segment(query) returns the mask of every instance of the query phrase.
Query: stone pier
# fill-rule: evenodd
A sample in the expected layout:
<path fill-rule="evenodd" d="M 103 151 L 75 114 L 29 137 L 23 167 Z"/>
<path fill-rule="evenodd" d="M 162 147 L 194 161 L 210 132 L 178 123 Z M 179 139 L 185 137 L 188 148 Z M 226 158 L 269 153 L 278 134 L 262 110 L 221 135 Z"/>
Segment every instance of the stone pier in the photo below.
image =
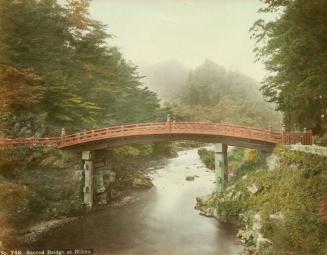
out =
<path fill-rule="evenodd" d="M 215 144 L 215 171 L 216 187 L 216 191 L 219 192 L 223 192 L 225 187 L 225 183 L 227 182 L 228 178 L 228 169 L 227 171 L 228 165 L 228 161 L 227 154 L 228 146 L 224 144 L 218 143 L 220 144 Z"/>
<path fill-rule="evenodd" d="M 113 186 L 114 181 L 115 183 L 115 174 L 112 170 L 111 157 L 111 152 L 106 150 L 98 150 L 96 151 L 86 151 L 82 152 L 82 159 L 84 162 L 84 179 L 83 198 L 83 202 L 86 207 L 90 209 L 96 204 L 99 205 L 104 205 L 108 203 L 112 196 Z"/>
<path fill-rule="evenodd" d="M 84 162 L 84 168 L 83 166 L 84 173 L 84 182 L 83 195 L 84 193 L 83 201 L 86 207 L 88 208 L 92 208 L 93 206 L 94 183 L 93 176 L 94 178 L 94 166 L 93 162 L 94 158 L 94 152 L 90 151 L 83 151 L 82 154 L 82 159 Z"/>

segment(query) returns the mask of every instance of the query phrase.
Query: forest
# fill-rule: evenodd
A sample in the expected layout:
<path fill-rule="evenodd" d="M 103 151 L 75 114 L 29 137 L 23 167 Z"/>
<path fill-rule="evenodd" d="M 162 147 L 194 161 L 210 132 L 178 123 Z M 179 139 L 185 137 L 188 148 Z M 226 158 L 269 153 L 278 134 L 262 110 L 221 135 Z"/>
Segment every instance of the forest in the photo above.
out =
<path fill-rule="evenodd" d="M 54 0 L 26 0 L 22 1 L 0 1 L 1 36 L 0 40 L 1 78 L 2 91 L 1 96 L 1 132 L 3 137 L 24 137 L 58 135 L 61 128 L 66 128 L 68 132 L 125 123 L 161 120 L 165 117 L 164 110 L 160 109 L 158 97 L 141 83 L 137 67 L 127 62 L 117 48 L 108 46 L 111 35 L 106 32 L 106 26 L 90 17 L 88 11 L 89 1 L 68 1 L 67 6 L 61 6 Z"/>
<path fill-rule="evenodd" d="M 67 134 L 92 129 L 132 123 L 165 122 L 168 114 L 177 122 L 207 122 L 231 124 L 277 131 L 284 128 L 288 131 L 312 130 L 319 145 L 326 145 L 327 117 L 327 2 L 323 0 L 261 0 L 264 7 L 257 11 L 265 18 L 257 20 L 249 30 L 249 35 L 256 43 L 254 50 L 256 61 L 263 63 L 268 74 L 261 83 L 240 71 L 227 69 L 225 64 L 206 58 L 194 68 L 186 67 L 175 59 L 141 68 L 125 57 L 118 46 L 114 46 L 115 37 L 108 26 L 93 18 L 90 13 L 91 0 L 67 0 L 64 5 L 56 0 L 0 0 L 0 139 L 58 137 L 63 127 Z M 326 250 L 325 240 L 327 209 L 325 164 L 321 158 L 285 151 L 279 148 L 277 152 L 283 161 L 278 172 L 270 173 L 265 167 L 254 165 L 260 163 L 252 151 L 235 150 L 232 169 L 240 172 L 234 183 L 246 195 L 224 208 L 225 197 L 215 194 L 213 206 L 220 205 L 222 215 L 228 218 L 228 213 L 238 214 L 231 221 L 244 224 L 238 215 L 254 208 L 266 212 L 264 229 L 275 243 L 270 251 L 280 251 L 278 245 L 292 254 L 299 252 L 315 252 L 322 255 Z M 81 184 L 73 180 L 73 170 L 82 169 L 80 156 L 61 151 L 54 147 L 37 147 L 31 148 L 12 148 L 0 151 L 0 224 L 9 229 L 15 229 L 41 220 L 80 215 L 85 212 L 81 205 Z M 140 168 L 150 165 L 150 159 L 176 156 L 176 151 L 191 144 L 165 143 L 149 143 L 122 147 L 111 152 L 118 181 L 117 188 L 120 192 L 135 185 L 135 180 L 144 180 L 152 185 L 150 180 L 145 178 Z M 284 194 L 275 189 L 273 195 L 270 191 L 272 177 L 278 185 L 280 176 L 286 177 L 279 189 L 289 195 L 288 177 L 298 191 L 309 179 L 313 185 L 306 184 L 303 194 L 310 197 L 304 200 L 299 196 L 295 196 L 298 208 L 302 201 L 309 201 L 314 209 L 308 213 L 309 204 L 305 205 L 302 218 L 283 199 Z M 276 226 L 268 224 L 270 214 L 276 213 L 285 209 L 288 217 L 297 222 L 291 222 L 293 236 L 289 238 L 287 226 L 277 230 L 284 234 L 280 238 L 275 231 Z M 248 193 L 247 186 L 256 181 L 265 188 L 263 196 L 256 199 Z M 214 168 L 214 153 L 203 151 L 202 160 L 210 168 Z M 311 239 L 299 233 L 300 229 L 309 236 L 311 229 L 306 229 L 305 221 L 309 218 L 316 235 Z M 13 243 L 4 230 L 0 228 L 0 245 Z M 276 210 L 271 204 L 263 200 L 272 199 L 275 193 L 280 201 Z M 294 166 L 301 170 L 296 174 L 286 172 Z M 316 168 L 309 162 L 315 162 L 319 165 L 317 173 L 309 171 Z M 287 155 L 298 164 L 293 165 L 288 161 Z M 249 171 L 249 180 L 242 179 Z M 294 157 L 303 157 L 305 161 L 299 161 Z"/>

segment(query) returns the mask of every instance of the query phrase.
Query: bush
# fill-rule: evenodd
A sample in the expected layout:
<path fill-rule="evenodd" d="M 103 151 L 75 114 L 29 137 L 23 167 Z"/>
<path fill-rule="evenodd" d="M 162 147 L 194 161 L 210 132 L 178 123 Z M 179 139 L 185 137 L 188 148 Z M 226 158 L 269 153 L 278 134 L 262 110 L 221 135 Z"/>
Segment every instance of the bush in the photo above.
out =
<path fill-rule="evenodd" d="M 8 224 L 14 226 L 18 226 L 22 225 L 25 221 L 31 217 L 33 213 L 33 209 L 31 207 L 32 203 L 35 199 L 35 194 L 29 190 L 26 186 L 2 181 L 0 184 L 0 215 L 3 217 L 0 220 L 0 222 L 8 222 Z"/>
<path fill-rule="evenodd" d="M 234 147 L 234 148 L 228 151 L 228 160 L 229 162 L 236 161 L 242 161 L 246 152 L 246 149 L 238 147 Z"/>
<path fill-rule="evenodd" d="M 201 160 L 205 165 L 208 168 L 212 170 L 216 169 L 215 168 L 215 164 L 214 151 L 211 151 L 204 148 L 202 148 L 198 150 L 198 155 L 199 155 Z"/>
<path fill-rule="evenodd" d="M 239 224 L 239 216 L 243 211 L 242 205 L 238 201 L 226 200 L 227 201 L 220 202 L 218 206 L 217 205 L 217 210 L 219 217 L 219 219 L 225 222 L 231 222 L 229 223 Z"/>

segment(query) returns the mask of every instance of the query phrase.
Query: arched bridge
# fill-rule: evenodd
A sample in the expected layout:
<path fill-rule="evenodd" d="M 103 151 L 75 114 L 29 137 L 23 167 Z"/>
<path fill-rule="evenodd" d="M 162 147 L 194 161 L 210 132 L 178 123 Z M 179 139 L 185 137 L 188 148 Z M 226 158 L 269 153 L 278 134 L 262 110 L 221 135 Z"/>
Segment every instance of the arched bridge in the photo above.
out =
<path fill-rule="evenodd" d="M 151 123 L 117 126 L 80 132 L 68 135 L 62 132 L 61 137 L 45 138 L 5 139 L 0 139 L 0 148 L 4 149 L 17 146 L 54 145 L 61 149 L 81 152 L 84 163 L 84 186 L 83 190 L 84 198 L 84 203 L 87 207 L 91 208 L 98 194 L 102 194 L 105 190 L 104 186 L 105 170 L 97 168 L 97 164 L 106 167 L 110 166 L 110 159 L 105 156 L 100 154 L 106 149 L 138 143 L 161 141 L 184 140 L 194 140 L 211 143 L 215 143 L 215 170 L 216 192 L 223 192 L 228 173 L 227 160 L 227 155 L 228 145 L 258 149 L 264 154 L 264 151 L 269 152 L 277 145 L 283 145 L 300 143 L 305 144 L 312 144 L 312 132 L 294 133 L 289 133 L 284 131 L 276 132 L 265 130 L 238 126 L 213 123 L 174 123 L 169 120 L 163 123 Z"/>
<path fill-rule="evenodd" d="M 239 126 L 214 123 L 193 123 L 189 122 L 179 123 L 175 123 L 168 121 L 163 123 L 146 123 L 129 125 L 117 126 L 80 132 L 68 135 L 62 134 L 62 137 L 44 138 L 1 139 L 0 140 L 0 147 L 3 148 L 15 146 L 27 145 L 31 146 L 36 145 L 54 145 L 61 149 L 75 151 L 80 151 L 106 149 L 127 145 L 139 143 L 161 141 L 186 140 L 193 140 L 214 143 L 221 143 L 229 145 L 258 149 L 266 151 L 270 151 L 277 145 L 283 145 L 300 143 L 305 144 L 312 144 L 312 132 L 295 133 L 291 133 L 283 131 L 272 131 L 260 129 Z"/>

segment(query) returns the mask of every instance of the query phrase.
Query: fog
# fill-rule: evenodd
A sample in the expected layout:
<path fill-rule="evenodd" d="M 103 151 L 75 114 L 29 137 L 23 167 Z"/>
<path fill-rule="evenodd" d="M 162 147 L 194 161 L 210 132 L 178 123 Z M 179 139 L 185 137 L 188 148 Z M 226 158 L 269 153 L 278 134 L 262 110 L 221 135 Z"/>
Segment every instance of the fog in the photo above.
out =
<path fill-rule="evenodd" d="M 108 32 L 116 36 L 109 43 L 120 48 L 126 59 L 141 67 L 147 66 L 175 59 L 191 69 L 200 64 L 206 59 L 210 59 L 230 70 L 238 70 L 260 81 L 265 74 L 262 63 L 254 63 L 254 41 L 250 39 L 249 29 L 260 16 L 257 11 L 263 4 L 258 0 L 154 0 L 93 0 L 91 4 L 91 14 L 93 18 L 99 20 L 108 25 Z"/>

